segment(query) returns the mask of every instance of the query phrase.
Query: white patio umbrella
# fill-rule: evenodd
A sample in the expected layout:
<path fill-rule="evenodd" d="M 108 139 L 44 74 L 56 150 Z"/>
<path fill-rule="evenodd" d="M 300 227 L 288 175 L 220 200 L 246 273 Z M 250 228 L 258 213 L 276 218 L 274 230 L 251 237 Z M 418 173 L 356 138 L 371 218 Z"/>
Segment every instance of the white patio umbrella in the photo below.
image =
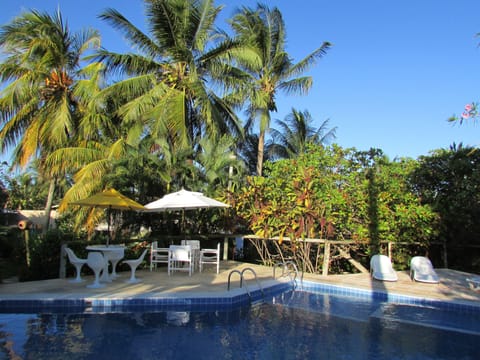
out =
<path fill-rule="evenodd" d="M 183 227 L 185 218 L 184 214 L 185 210 L 189 210 L 211 208 L 226 208 L 231 206 L 224 203 L 208 197 L 199 192 L 194 192 L 183 189 L 177 192 L 166 194 L 161 198 L 145 205 L 146 212 L 180 211 L 182 211 L 182 231 L 184 231 Z"/>
<path fill-rule="evenodd" d="M 208 197 L 199 192 L 194 192 L 183 189 L 180 191 L 164 195 L 163 197 L 144 206 L 147 212 L 158 212 L 172 210 L 172 211 L 181 210 L 187 210 L 205 208 L 213 208 L 217 207 L 224 208 L 229 207 L 229 205 Z"/>

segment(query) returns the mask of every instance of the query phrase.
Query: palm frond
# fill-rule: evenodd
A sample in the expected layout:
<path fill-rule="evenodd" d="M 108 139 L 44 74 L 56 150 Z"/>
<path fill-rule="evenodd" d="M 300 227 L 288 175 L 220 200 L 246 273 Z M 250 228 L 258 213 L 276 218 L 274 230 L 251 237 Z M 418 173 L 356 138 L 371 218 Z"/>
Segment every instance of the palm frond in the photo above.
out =
<path fill-rule="evenodd" d="M 125 75 L 133 76 L 150 73 L 155 73 L 159 72 L 160 67 L 158 63 L 150 58 L 136 54 L 118 54 L 102 49 L 93 54 L 89 59 L 93 59 L 104 64 L 106 70 L 112 75 L 122 77 Z"/>
<path fill-rule="evenodd" d="M 103 12 L 99 17 L 100 19 L 104 20 L 124 35 L 124 39 L 134 48 L 138 49 L 142 53 L 153 59 L 158 53 L 161 53 L 161 49 L 157 47 L 157 44 L 135 26 L 116 10 L 111 8 Z"/>
<path fill-rule="evenodd" d="M 311 68 L 311 66 L 315 65 L 317 61 L 325 55 L 330 48 L 331 48 L 332 44 L 328 42 L 324 42 L 320 47 L 304 58 L 296 64 L 290 67 L 288 74 L 288 76 L 296 76 L 301 74 Z"/>
<path fill-rule="evenodd" d="M 69 172 L 73 172 L 77 171 L 88 163 L 101 159 L 105 149 L 103 146 L 99 149 L 98 147 L 66 147 L 58 149 L 49 154 L 45 161 L 46 166 L 50 168 L 53 174 L 58 175 L 62 175 Z"/>
<path fill-rule="evenodd" d="M 313 83 L 312 77 L 299 77 L 293 79 L 281 82 L 278 85 L 278 90 L 281 90 L 288 94 L 292 94 L 295 93 L 304 95 L 309 91 Z"/>

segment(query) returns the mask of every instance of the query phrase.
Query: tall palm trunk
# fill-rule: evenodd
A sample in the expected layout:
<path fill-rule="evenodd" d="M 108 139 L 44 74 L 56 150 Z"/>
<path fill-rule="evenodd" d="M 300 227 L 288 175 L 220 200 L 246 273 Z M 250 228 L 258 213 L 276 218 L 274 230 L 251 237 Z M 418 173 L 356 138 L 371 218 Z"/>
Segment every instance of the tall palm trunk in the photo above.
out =
<path fill-rule="evenodd" d="M 265 107 L 260 113 L 260 121 L 258 145 L 257 162 L 257 166 L 256 170 L 257 172 L 257 176 L 262 176 L 263 170 L 264 155 L 265 139 L 265 135 L 270 126 L 270 111 Z"/>
<path fill-rule="evenodd" d="M 44 212 L 46 217 L 44 227 L 42 231 L 43 234 L 46 234 L 49 228 L 50 224 L 50 219 L 51 211 L 56 184 L 56 179 L 55 177 L 50 180 L 50 182 L 49 189 L 46 203 Z"/>
<path fill-rule="evenodd" d="M 257 162 L 256 173 L 257 171 L 257 176 L 262 176 L 263 161 L 265 137 L 265 131 L 260 131 L 258 143 Z"/>

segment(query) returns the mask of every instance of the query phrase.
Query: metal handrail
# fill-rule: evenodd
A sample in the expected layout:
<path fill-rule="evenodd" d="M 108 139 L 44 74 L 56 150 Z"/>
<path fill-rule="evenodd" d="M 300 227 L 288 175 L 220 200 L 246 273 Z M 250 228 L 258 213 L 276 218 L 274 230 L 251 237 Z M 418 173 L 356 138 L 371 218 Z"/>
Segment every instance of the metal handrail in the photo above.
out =
<path fill-rule="evenodd" d="M 259 288 L 262 294 L 262 297 L 264 297 L 264 292 L 259 281 L 258 280 L 256 272 L 251 268 L 247 267 L 248 268 L 244 268 L 241 272 L 238 270 L 233 270 L 229 273 L 228 277 L 227 290 L 230 291 L 231 276 L 235 273 L 238 273 L 240 276 L 240 282 L 239 287 L 242 288 L 243 286 L 244 274 L 247 270 L 248 271 L 252 272 Z M 251 300 L 251 295 L 248 287 L 246 283 L 245 284 L 245 288 Z"/>
<path fill-rule="evenodd" d="M 264 297 L 264 292 L 262 287 L 261 286 L 260 282 L 258 280 L 256 272 L 251 268 L 249 267 L 245 268 L 244 268 L 241 273 L 240 287 L 242 287 L 242 283 L 244 278 L 244 273 L 247 271 L 253 272 L 254 278 L 261 292 L 263 297 Z"/>
<path fill-rule="evenodd" d="M 290 280 L 291 281 L 294 288 L 296 287 L 296 280 L 298 276 L 298 269 L 296 265 L 293 261 L 288 261 L 284 262 L 279 262 L 274 265 L 273 270 L 273 278 L 275 279 L 275 271 L 277 267 L 281 266 L 282 268 L 282 272 L 281 277 L 285 276 L 286 270 L 288 270 L 287 275 L 289 276 Z M 294 272 L 294 276 L 292 279 L 292 272 L 289 267 L 290 264 L 292 268 L 293 267 Z"/>
<path fill-rule="evenodd" d="M 238 270 L 233 270 L 229 273 L 228 277 L 228 281 L 227 290 L 230 291 L 230 283 L 232 274 L 237 273 L 240 275 L 240 287 L 242 287 L 242 276 L 243 276 L 241 272 Z"/>

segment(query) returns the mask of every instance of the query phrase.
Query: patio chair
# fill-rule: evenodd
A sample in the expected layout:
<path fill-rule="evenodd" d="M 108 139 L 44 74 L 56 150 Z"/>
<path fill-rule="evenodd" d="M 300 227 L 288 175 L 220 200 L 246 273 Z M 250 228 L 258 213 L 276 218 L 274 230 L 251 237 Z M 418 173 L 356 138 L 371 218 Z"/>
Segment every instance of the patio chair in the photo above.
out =
<path fill-rule="evenodd" d="M 115 249 L 111 251 L 106 252 L 105 255 L 106 259 L 112 264 L 112 270 L 110 275 L 110 279 L 115 279 L 120 276 L 116 273 L 116 267 L 119 261 L 123 259 L 124 257 L 124 245 L 120 246 L 112 245 L 110 245 L 110 247 L 114 247 Z"/>
<path fill-rule="evenodd" d="M 158 263 L 163 263 L 168 264 L 168 253 L 169 249 L 167 248 L 160 248 L 158 247 L 158 243 L 159 242 L 155 241 L 151 243 L 150 254 L 150 270 L 151 272 L 154 268 L 156 269 Z"/>
<path fill-rule="evenodd" d="M 87 259 L 87 264 L 93 271 L 95 275 L 95 279 L 93 283 L 89 285 L 87 285 L 87 288 L 101 288 L 105 286 L 105 285 L 100 283 L 99 278 L 100 280 L 100 275 L 102 271 L 105 267 L 105 261 L 106 261 L 104 257 L 100 252 L 96 252 L 92 251 L 93 252 L 89 252 Z"/>
<path fill-rule="evenodd" d="M 370 262 L 370 270 L 371 276 L 375 279 L 383 281 L 397 281 L 398 279 L 397 273 L 393 269 L 391 261 L 389 257 L 381 254 L 373 255 Z"/>
<path fill-rule="evenodd" d="M 199 267 L 200 265 L 200 272 L 202 272 L 203 268 L 203 266 L 208 264 L 212 264 L 216 265 L 216 270 L 217 274 L 219 273 L 220 255 L 220 243 L 218 243 L 216 249 L 201 249 L 200 252 Z"/>
<path fill-rule="evenodd" d="M 198 269 L 200 254 L 200 240 L 182 240 L 180 245 L 190 245 L 192 250 L 193 265 L 193 269 L 194 271 Z"/>
<path fill-rule="evenodd" d="M 75 265 L 76 273 L 76 278 L 72 280 L 69 281 L 72 283 L 79 283 L 84 281 L 81 277 L 81 270 L 83 266 L 83 265 L 87 263 L 87 259 L 82 259 L 77 257 L 74 252 L 70 248 L 66 247 L 65 250 L 70 262 L 74 267 Z"/>
<path fill-rule="evenodd" d="M 194 259 L 193 259 L 191 246 L 187 245 L 171 245 L 169 248 L 168 273 L 169 277 L 172 271 L 188 271 L 190 277 L 193 271 Z"/>
<path fill-rule="evenodd" d="M 472 277 L 466 278 L 466 281 L 471 289 L 475 291 L 480 291 L 480 276 L 470 276 Z"/>
<path fill-rule="evenodd" d="M 140 256 L 140 257 L 136 259 L 126 260 L 122 262 L 130 266 L 131 271 L 131 275 L 129 279 L 125 282 L 129 283 L 138 283 L 139 281 L 136 277 L 135 275 L 137 267 L 143 262 L 145 256 L 148 251 L 148 248 L 143 251 L 143 252 Z"/>
<path fill-rule="evenodd" d="M 428 258 L 421 256 L 416 256 L 411 259 L 410 264 L 410 276 L 413 281 L 428 283 L 439 283 L 439 278 L 434 269 L 431 262 Z"/>

